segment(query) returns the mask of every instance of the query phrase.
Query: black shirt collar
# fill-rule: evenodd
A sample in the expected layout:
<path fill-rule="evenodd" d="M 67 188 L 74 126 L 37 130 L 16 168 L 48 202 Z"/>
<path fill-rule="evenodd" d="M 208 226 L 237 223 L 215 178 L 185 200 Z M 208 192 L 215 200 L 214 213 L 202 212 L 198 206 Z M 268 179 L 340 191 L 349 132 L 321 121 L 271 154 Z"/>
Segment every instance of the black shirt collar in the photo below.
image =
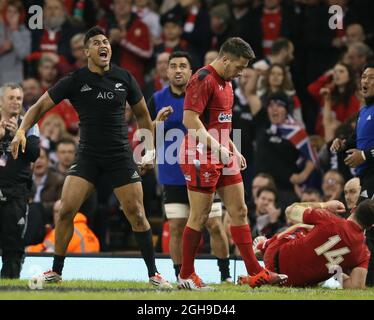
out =
<path fill-rule="evenodd" d="M 183 92 L 183 93 L 179 95 L 173 92 L 170 85 L 169 86 L 169 90 L 172 96 L 176 98 L 181 98 L 185 96 L 185 92 Z"/>

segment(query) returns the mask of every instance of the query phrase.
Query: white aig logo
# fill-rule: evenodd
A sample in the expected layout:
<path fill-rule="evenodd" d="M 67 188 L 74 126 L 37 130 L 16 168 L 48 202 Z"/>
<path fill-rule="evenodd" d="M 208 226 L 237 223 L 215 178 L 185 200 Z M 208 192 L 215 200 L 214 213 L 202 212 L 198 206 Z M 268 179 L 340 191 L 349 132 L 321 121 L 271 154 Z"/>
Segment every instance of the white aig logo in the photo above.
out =
<path fill-rule="evenodd" d="M 31 15 L 29 19 L 28 24 L 29 29 L 33 30 L 38 29 L 43 29 L 43 10 L 41 6 L 37 5 L 33 5 L 29 7 L 28 13 Z"/>
<path fill-rule="evenodd" d="M 329 28 L 333 30 L 339 29 L 343 29 L 343 19 L 344 15 L 342 7 L 338 5 L 333 5 L 329 7 L 329 14 L 331 14 L 332 15 L 329 20 L 328 25 L 329 23 Z"/>

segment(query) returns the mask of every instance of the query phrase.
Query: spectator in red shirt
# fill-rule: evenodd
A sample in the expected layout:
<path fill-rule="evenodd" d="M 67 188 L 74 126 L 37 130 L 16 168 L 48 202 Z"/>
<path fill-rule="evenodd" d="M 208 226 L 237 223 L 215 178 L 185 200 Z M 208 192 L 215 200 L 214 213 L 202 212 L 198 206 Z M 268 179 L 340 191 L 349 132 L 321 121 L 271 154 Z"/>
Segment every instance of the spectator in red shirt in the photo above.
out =
<path fill-rule="evenodd" d="M 327 88 L 331 94 L 331 109 L 333 113 L 334 121 L 337 125 L 342 122 L 345 122 L 349 117 L 360 109 L 360 102 L 356 95 L 357 86 L 354 73 L 351 67 L 344 63 L 337 63 L 332 70 L 330 70 L 323 75 L 314 82 L 308 86 L 308 91 L 318 103 L 319 107 L 324 107 L 325 103 L 325 99 L 324 95 L 326 92 L 325 88 Z M 324 132 L 322 112 L 317 119 L 316 128 L 316 133 L 324 137 Z"/>
<path fill-rule="evenodd" d="M 130 71 L 142 88 L 144 84 L 144 71 L 146 62 L 152 55 L 152 45 L 151 36 L 148 28 L 135 13 L 132 12 L 133 0 L 113 0 L 113 13 L 108 16 L 108 18 L 104 18 L 100 23 L 101 26 L 108 31 L 110 41 L 112 45 L 113 55 L 113 60 L 118 62 L 120 66 Z"/>
<path fill-rule="evenodd" d="M 64 4 L 61 0 L 45 0 L 43 8 L 43 29 L 38 29 L 32 30 L 32 53 L 26 58 L 29 63 L 29 73 L 35 73 L 35 61 L 40 60 L 43 56 L 47 55 L 54 59 L 58 65 L 61 73 L 65 73 L 70 69 L 70 65 L 74 60 L 71 54 L 70 45 L 70 39 L 82 29 L 74 26 L 73 25 L 68 18 Z"/>
<path fill-rule="evenodd" d="M 262 31 L 262 46 L 264 55 L 267 56 L 271 53 L 271 50 L 273 42 L 282 36 L 290 37 L 291 35 L 293 23 L 293 17 L 290 11 L 285 8 L 287 7 L 281 7 L 281 0 L 264 0 L 260 22 Z"/>

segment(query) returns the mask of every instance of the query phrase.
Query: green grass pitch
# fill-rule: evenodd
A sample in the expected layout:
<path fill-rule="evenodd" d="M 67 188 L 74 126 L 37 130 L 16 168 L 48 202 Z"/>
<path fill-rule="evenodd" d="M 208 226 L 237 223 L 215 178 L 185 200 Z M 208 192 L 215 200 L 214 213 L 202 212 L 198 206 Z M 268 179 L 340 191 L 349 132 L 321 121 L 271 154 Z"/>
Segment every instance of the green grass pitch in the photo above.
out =
<path fill-rule="evenodd" d="M 112 281 L 66 281 L 59 284 L 46 285 L 43 290 L 31 290 L 28 285 L 28 281 L 24 280 L 0 280 L 0 300 L 21 300 L 25 299 L 30 300 L 73 300 L 77 299 L 82 300 L 103 300 L 107 299 L 114 300 L 122 299 L 129 300 L 227 300 L 311 300 L 374 300 L 374 288 L 362 290 L 346 290 L 315 288 L 291 288 L 273 287 L 265 286 L 260 288 L 252 289 L 247 286 L 240 286 L 225 284 L 213 285 L 215 292 L 194 292 L 175 289 L 165 290 L 157 290 L 149 284 L 144 282 Z"/>

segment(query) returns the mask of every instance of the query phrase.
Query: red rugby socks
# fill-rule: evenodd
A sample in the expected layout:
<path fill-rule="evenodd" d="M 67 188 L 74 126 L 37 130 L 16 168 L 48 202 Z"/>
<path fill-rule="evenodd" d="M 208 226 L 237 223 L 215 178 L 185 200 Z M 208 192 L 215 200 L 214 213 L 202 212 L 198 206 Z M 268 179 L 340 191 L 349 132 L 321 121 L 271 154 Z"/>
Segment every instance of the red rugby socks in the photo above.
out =
<path fill-rule="evenodd" d="M 260 265 L 253 251 L 252 244 L 252 240 L 250 228 L 248 224 L 240 226 L 231 226 L 230 231 L 231 229 L 232 238 L 238 248 L 245 263 L 246 268 L 249 275 L 254 275 L 258 273 L 263 269 Z"/>
<path fill-rule="evenodd" d="M 186 226 L 184 230 L 182 244 L 182 267 L 180 273 L 180 277 L 183 279 L 187 279 L 194 271 L 194 262 L 195 258 L 199 245 L 202 233 L 201 231 L 197 231 Z"/>

